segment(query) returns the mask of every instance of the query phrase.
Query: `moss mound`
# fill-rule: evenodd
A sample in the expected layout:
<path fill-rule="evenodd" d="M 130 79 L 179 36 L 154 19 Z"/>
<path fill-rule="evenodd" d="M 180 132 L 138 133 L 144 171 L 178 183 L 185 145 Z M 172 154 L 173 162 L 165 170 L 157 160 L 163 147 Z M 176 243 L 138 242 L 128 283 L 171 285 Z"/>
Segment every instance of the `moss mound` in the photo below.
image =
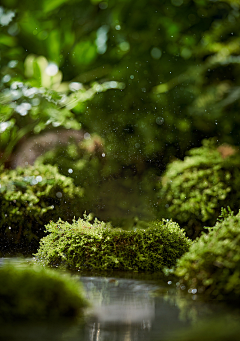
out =
<path fill-rule="evenodd" d="M 199 294 L 203 293 L 205 298 L 215 298 L 219 300 L 224 300 L 233 301 L 236 303 L 240 303 L 240 212 L 235 217 L 231 211 L 227 215 L 227 211 L 223 210 L 221 219 L 213 228 L 209 228 L 209 234 L 204 234 L 193 243 L 187 253 L 178 261 L 175 273 L 180 277 L 180 282 L 185 285 L 189 289 L 196 289 Z"/>
<path fill-rule="evenodd" d="M 76 218 L 82 214 L 81 202 L 83 194 L 83 190 L 79 187 L 75 186 L 72 179 L 64 176 L 59 173 L 56 167 L 48 165 L 40 165 L 24 168 L 17 168 L 16 170 L 6 171 L 0 170 L 0 243 L 2 254 L 8 251 L 14 252 L 31 244 L 35 252 L 40 238 L 44 236 L 44 224 L 47 224 L 51 219 L 56 221 L 61 217 L 66 220 L 71 219 L 75 214 Z"/>
<path fill-rule="evenodd" d="M 92 224 L 86 219 L 79 219 L 71 224 L 59 220 L 58 223 L 51 222 L 46 226 L 46 230 L 50 233 L 40 241 L 40 247 L 36 255 L 38 260 L 48 265 L 54 266 L 62 264 L 71 269 L 97 269 L 101 270 L 112 269 L 142 271 L 156 271 L 162 269 L 163 266 L 173 266 L 181 255 L 187 251 L 191 243 L 185 236 L 185 233 L 179 228 L 177 224 L 171 221 L 166 221 L 153 223 L 145 230 L 126 231 L 109 227 L 106 223 L 97 221 Z"/>
<path fill-rule="evenodd" d="M 188 236 L 194 238 L 199 235 L 204 226 L 213 226 L 221 211 L 222 206 L 229 206 L 237 213 L 239 208 L 240 190 L 240 155 L 236 148 L 227 145 L 223 145 L 218 147 L 215 138 L 208 140 L 203 140 L 203 146 L 199 148 L 195 148 L 189 151 L 189 156 L 185 157 L 184 161 L 179 160 L 175 161 L 168 165 L 167 169 L 162 179 L 162 186 L 160 193 L 163 203 L 167 207 L 168 216 L 185 228 Z"/>
<path fill-rule="evenodd" d="M 73 319 L 81 316 L 83 308 L 88 305 L 83 295 L 83 290 L 79 281 L 75 280 L 69 275 L 62 275 L 53 270 L 48 270 L 38 266 L 30 268 L 13 266 L 14 265 L 6 265 L 0 268 L 0 321 L 4 322 L 17 321 L 55 321 L 61 319 Z"/>

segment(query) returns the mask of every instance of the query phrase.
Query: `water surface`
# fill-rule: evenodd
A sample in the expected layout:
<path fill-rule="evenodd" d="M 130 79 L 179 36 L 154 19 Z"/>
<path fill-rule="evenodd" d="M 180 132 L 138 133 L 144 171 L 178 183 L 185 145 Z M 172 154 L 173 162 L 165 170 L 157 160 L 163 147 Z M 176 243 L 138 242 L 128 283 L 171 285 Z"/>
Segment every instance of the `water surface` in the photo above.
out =
<path fill-rule="evenodd" d="M 19 324 L 15 321 L 0 328 L 0 336 L 2 340 L 26 341 L 30 340 L 39 341 L 55 341 L 59 340 L 72 341 L 155 341 L 177 340 L 178 332 L 203 319 L 207 319 L 229 314 L 230 310 L 224 306 L 211 302 L 206 303 L 199 300 L 197 295 L 184 295 L 176 286 L 176 282 L 160 274 L 115 273 L 117 272 L 99 273 L 86 273 L 79 275 L 79 280 L 83 283 L 87 298 L 91 301 L 91 306 L 86 312 L 85 320 L 73 325 L 58 325 L 49 323 L 41 324 Z M 12 258 L 11 262 L 21 265 L 21 260 Z M 8 259 L 0 259 L 0 265 L 10 260 Z"/>

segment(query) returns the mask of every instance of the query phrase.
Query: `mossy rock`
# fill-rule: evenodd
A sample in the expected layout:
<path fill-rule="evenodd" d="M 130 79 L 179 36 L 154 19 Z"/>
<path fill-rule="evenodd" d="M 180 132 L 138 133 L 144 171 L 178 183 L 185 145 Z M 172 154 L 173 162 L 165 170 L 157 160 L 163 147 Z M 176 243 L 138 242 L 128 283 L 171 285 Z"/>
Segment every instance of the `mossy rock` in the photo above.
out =
<path fill-rule="evenodd" d="M 51 220 L 57 221 L 60 217 L 66 220 L 70 219 L 74 216 L 78 217 L 81 216 L 84 210 L 81 206 L 81 202 L 83 195 L 83 189 L 75 186 L 72 179 L 62 175 L 58 172 L 57 168 L 49 165 L 40 165 L 36 166 L 31 166 L 24 168 L 18 168 L 15 170 L 0 170 L 0 243 L 2 255 L 8 251 L 14 252 L 22 248 L 27 248 L 31 245 L 36 252 L 40 237 L 44 237 L 44 225 Z"/>
<path fill-rule="evenodd" d="M 172 267 L 178 259 L 188 250 L 191 243 L 189 239 L 185 237 L 185 232 L 181 230 L 177 224 L 171 221 L 166 221 L 151 223 L 147 229 L 138 229 L 134 231 L 126 231 L 119 229 L 112 228 L 105 223 L 96 220 L 92 225 L 87 219 L 80 219 L 70 224 L 60 220 L 56 223 L 52 222 L 45 227 L 49 234 L 40 240 L 40 247 L 36 255 L 38 261 L 51 266 L 58 266 L 62 264 L 71 269 L 92 269 L 105 270 L 109 269 L 139 271 L 156 271 L 160 270 L 165 266 Z"/>
<path fill-rule="evenodd" d="M 45 269 L 39 266 L 28 267 L 22 266 L 20 267 L 9 264 L 0 267 L 0 322 L 21 321 L 48 321 L 53 322 L 61 319 L 68 320 L 72 320 L 82 316 L 84 307 L 88 306 L 80 281 L 73 279 L 69 274 L 60 274 L 55 270 Z"/>
<path fill-rule="evenodd" d="M 213 226 L 221 211 L 222 206 L 229 206 L 237 213 L 240 207 L 239 203 L 240 195 L 240 154 L 236 148 L 228 145 L 218 146 L 215 138 L 208 140 L 203 140 L 203 146 L 199 148 L 195 148 L 189 151 L 189 155 L 183 161 L 177 160 L 168 165 L 167 169 L 162 178 L 162 187 L 160 191 L 161 205 L 167 207 L 167 216 L 180 224 L 180 226 L 185 228 L 189 237 L 194 238 L 199 236 L 204 226 Z"/>
<path fill-rule="evenodd" d="M 204 234 L 193 243 L 187 253 L 185 253 L 177 263 L 177 267 L 175 273 L 180 279 L 180 283 L 188 289 L 197 289 L 197 293 L 207 299 L 212 298 L 220 300 L 225 300 L 234 302 L 240 304 L 240 212 L 235 217 L 231 211 L 227 217 L 226 210 L 223 210 L 224 219 L 218 221 L 214 227 L 209 228 L 209 234 Z"/>

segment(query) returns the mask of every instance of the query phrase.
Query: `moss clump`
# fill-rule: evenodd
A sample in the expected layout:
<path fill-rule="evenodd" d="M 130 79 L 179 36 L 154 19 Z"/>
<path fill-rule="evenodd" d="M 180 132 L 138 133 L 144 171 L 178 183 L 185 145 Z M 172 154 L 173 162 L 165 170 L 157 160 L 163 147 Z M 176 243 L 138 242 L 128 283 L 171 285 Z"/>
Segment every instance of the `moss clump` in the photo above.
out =
<path fill-rule="evenodd" d="M 68 268 L 75 269 L 97 269 L 102 270 L 111 269 L 141 271 L 154 271 L 161 270 L 164 265 L 170 267 L 175 264 L 177 259 L 187 251 L 191 243 L 185 236 L 185 233 L 179 228 L 177 224 L 171 221 L 158 222 L 149 224 L 149 228 L 145 230 L 126 231 L 119 229 L 113 229 L 103 222 L 96 221 L 92 224 L 87 220 L 80 219 L 70 224 L 60 220 L 56 223 L 51 222 L 45 227 L 49 234 L 40 241 L 40 247 L 36 255 L 38 260 L 48 265 L 54 266 L 64 263 Z"/>
<path fill-rule="evenodd" d="M 83 190 L 79 187 L 75 186 L 72 179 L 64 176 L 59 173 L 56 167 L 48 165 L 40 165 L 24 168 L 17 168 L 16 170 L 6 171 L 0 170 L 0 244 L 2 252 L 18 250 L 21 247 L 32 245 L 36 251 L 39 240 L 44 234 L 44 224 L 48 223 L 51 219 L 56 221 L 61 217 L 66 220 L 72 218 L 74 215 L 78 217 L 82 214 L 81 202 L 83 194 Z"/>
<path fill-rule="evenodd" d="M 219 300 L 227 300 L 240 303 L 240 212 L 235 217 L 231 211 L 227 216 L 225 209 L 222 214 L 225 218 L 217 222 L 213 228 L 209 228 L 209 234 L 204 234 L 193 243 L 187 253 L 178 261 L 175 273 L 180 278 L 180 282 L 185 285 L 189 289 L 196 289 L 199 294 L 204 293 L 203 297 L 210 298 L 215 298 Z"/>
<path fill-rule="evenodd" d="M 204 226 L 213 226 L 221 211 L 222 206 L 230 206 L 236 213 L 239 209 L 240 187 L 240 155 L 235 148 L 225 145 L 218 147 L 216 142 L 213 138 L 212 140 L 203 140 L 203 146 L 199 148 L 195 148 L 189 151 L 189 156 L 185 157 L 184 161 L 179 160 L 175 161 L 168 165 L 167 169 L 162 179 L 162 187 L 160 194 L 164 205 L 166 205 L 169 217 L 178 222 L 180 226 L 185 228 L 188 236 L 194 238 L 200 234 Z"/>
<path fill-rule="evenodd" d="M 55 321 L 61 319 L 72 319 L 76 318 L 82 314 L 83 308 L 87 306 L 87 302 L 83 294 L 83 290 L 79 281 L 75 280 L 69 275 L 62 275 L 53 270 L 45 269 L 41 267 L 19 267 L 11 265 L 6 265 L 0 268 L 0 322 L 21 321 Z"/>

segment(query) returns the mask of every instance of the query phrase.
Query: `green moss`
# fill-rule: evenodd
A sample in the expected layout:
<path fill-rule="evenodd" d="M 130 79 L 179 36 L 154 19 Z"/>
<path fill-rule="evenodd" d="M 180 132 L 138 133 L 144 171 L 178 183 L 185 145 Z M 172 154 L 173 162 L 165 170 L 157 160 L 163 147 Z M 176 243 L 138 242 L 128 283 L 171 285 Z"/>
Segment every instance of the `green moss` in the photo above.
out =
<path fill-rule="evenodd" d="M 161 270 L 163 266 L 173 266 L 183 253 L 187 251 L 191 242 L 185 237 L 185 233 L 179 228 L 177 224 L 171 221 L 158 222 L 149 224 L 149 228 L 145 230 L 126 231 L 119 229 L 113 229 L 103 222 L 96 221 L 92 224 L 87 220 L 78 219 L 71 224 L 59 220 L 58 223 L 51 222 L 45 227 L 49 234 L 40 241 L 40 247 L 36 255 L 38 260 L 48 265 L 54 266 L 62 264 L 71 269 L 97 269 L 102 270 L 111 269 L 141 271 L 154 271 Z"/>
<path fill-rule="evenodd" d="M 167 169 L 162 179 L 162 187 L 160 193 L 162 200 L 162 204 L 167 206 L 168 216 L 185 228 L 188 235 L 194 238 L 200 234 L 204 226 L 213 226 L 220 213 L 222 206 L 230 206 L 236 213 L 239 209 L 240 189 L 240 155 L 235 148 L 227 145 L 217 146 L 216 140 L 203 140 L 203 147 L 191 149 L 188 155 L 183 161 L 179 160 L 175 161 L 168 165 Z"/>
<path fill-rule="evenodd" d="M 73 319 L 82 315 L 83 308 L 87 306 L 87 302 L 83 294 L 83 290 L 79 281 L 73 279 L 71 276 L 66 274 L 62 275 L 56 271 L 42 268 L 43 267 L 22 267 L 10 265 L 6 265 L 0 268 L 0 322 L 21 321 L 55 321 L 61 319 Z"/>
<path fill-rule="evenodd" d="M 30 243 L 35 246 L 35 251 L 39 240 L 44 234 L 44 224 L 48 223 L 50 219 L 56 221 L 61 217 L 66 220 L 71 218 L 75 215 L 77 217 L 81 215 L 84 209 L 80 206 L 83 195 L 83 190 L 79 187 L 75 186 L 72 179 L 64 176 L 59 173 L 56 167 L 48 165 L 39 165 L 37 166 L 30 166 L 26 168 L 18 168 L 15 170 L 10 170 L 0 171 L 0 243 L 2 252 L 9 249 L 12 251 Z"/>
<path fill-rule="evenodd" d="M 188 289 L 195 289 L 206 298 L 215 298 L 219 300 L 227 300 L 240 303 L 240 212 L 235 217 L 231 212 L 226 216 L 226 211 L 224 211 L 225 218 L 219 221 L 213 228 L 209 228 L 209 234 L 204 234 L 193 243 L 187 253 L 178 261 L 175 273 L 180 278 L 180 282 Z"/>

